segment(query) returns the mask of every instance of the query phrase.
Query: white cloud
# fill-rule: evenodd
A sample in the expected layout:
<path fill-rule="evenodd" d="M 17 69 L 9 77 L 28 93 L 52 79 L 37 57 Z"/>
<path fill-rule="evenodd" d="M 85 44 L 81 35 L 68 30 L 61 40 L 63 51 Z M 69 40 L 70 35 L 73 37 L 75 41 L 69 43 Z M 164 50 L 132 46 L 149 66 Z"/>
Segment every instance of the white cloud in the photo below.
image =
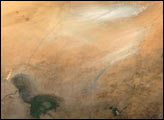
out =
<path fill-rule="evenodd" d="M 146 9 L 146 7 L 143 7 L 134 5 L 130 4 L 132 5 L 120 4 L 114 4 L 116 5 L 104 6 L 91 7 L 87 7 L 79 8 L 77 11 L 77 15 L 80 16 L 80 19 L 89 20 L 106 20 L 104 21 L 109 20 L 107 21 L 115 20 L 117 19 L 130 17 L 135 16 L 142 12 L 142 11 Z"/>

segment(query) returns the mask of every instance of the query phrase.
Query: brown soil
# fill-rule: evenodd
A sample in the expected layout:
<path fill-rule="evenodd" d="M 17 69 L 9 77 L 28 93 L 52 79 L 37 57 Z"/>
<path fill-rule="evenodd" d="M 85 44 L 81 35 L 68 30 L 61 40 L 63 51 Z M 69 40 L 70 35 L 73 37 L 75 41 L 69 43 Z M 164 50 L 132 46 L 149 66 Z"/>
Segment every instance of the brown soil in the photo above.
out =
<path fill-rule="evenodd" d="M 64 101 L 56 111 L 51 111 L 47 114 L 41 116 L 41 118 L 114 118 L 112 119 L 142 118 L 146 119 L 153 118 L 163 118 L 163 2 L 156 2 L 151 2 L 2 2 L 1 23 L 1 51 L 1 99 L 1 114 L 3 119 L 12 118 L 32 118 L 30 115 L 30 105 L 23 102 L 17 90 L 11 82 L 9 78 L 18 73 L 27 73 L 34 77 L 36 81 L 34 83 L 42 94 L 53 94 L 61 97 Z M 135 16 L 112 21 L 101 21 L 83 20 L 77 11 L 83 12 L 83 7 L 94 7 L 114 4 L 123 4 L 143 6 L 148 7 L 142 12 Z M 114 116 L 109 108 L 114 105 L 121 111 L 120 116 Z M 126 47 L 132 45 L 133 48 L 129 49 Z M 116 52 L 120 50 L 122 52 Z"/>

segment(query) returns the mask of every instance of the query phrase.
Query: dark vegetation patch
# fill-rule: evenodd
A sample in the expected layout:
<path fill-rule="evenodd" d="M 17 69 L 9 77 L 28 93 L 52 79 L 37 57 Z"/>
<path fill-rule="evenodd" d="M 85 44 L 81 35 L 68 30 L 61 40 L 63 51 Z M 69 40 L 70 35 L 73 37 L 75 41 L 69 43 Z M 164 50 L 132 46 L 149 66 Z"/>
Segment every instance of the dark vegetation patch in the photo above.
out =
<path fill-rule="evenodd" d="M 53 95 L 43 94 L 41 94 L 33 95 L 33 91 L 36 90 L 32 88 L 34 87 L 32 84 L 32 80 L 34 80 L 31 76 L 23 73 L 19 73 L 21 74 L 16 74 L 11 80 L 15 87 L 18 89 L 20 97 L 22 98 L 25 103 L 31 104 L 30 111 L 31 116 L 35 118 L 40 118 L 41 113 L 42 114 L 46 114 L 48 111 L 54 109 L 55 111 L 58 106 L 59 108 L 59 103 L 62 99 Z"/>
<path fill-rule="evenodd" d="M 32 81 L 35 79 L 33 78 L 29 75 L 22 73 L 18 73 L 20 74 L 16 74 L 14 77 L 13 76 L 11 80 L 15 87 L 18 89 L 20 97 L 22 98 L 24 102 L 29 103 L 30 103 L 31 99 L 33 96 L 32 92 L 33 92 L 34 89 L 35 91 L 34 87 L 31 82 Z"/>
<path fill-rule="evenodd" d="M 30 112 L 31 116 L 33 116 L 35 118 L 39 118 L 41 114 L 44 114 L 48 111 L 54 109 L 55 111 L 58 106 L 59 108 L 59 102 L 57 97 L 50 95 L 38 95 L 34 97 L 31 101 L 31 105 Z"/>

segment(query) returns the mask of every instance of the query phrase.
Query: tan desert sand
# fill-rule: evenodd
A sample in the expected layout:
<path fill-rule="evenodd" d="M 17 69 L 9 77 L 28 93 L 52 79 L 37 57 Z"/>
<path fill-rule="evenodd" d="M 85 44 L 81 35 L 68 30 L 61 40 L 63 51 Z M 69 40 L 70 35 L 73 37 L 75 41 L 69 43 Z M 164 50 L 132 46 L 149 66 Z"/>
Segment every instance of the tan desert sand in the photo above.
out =
<path fill-rule="evenodd" d="M 157 1 L 121 1 L 114 1 L 92 2 L 87 1 L 83 2 L 69 1 L 65 2 L 45 1 L 26 1 L 22 2 L 16 1 L 2 1 L 1 4 L 1 90 L 1 115 L 3 119 L 14 118 L 32 119 L 33 118 L 30 114 L 30 105 L 23 101 L 18 90 L 12 83 L 12 78 L 16 75 L 22 73 L 27 74 L 32 77 L 29 89 L 33 91 L 33 97 L 37 94 L 53 94 L 62 98 L 63 101 L 56 110 L 51 110 L 44 114 L 41 114 L 40 118 L 50 119 L 63 118 L 67 119 L 74 118 L 85 118 L 92 119 L 96 118 L 121 119 L 139 118 L 137 119 L 163 118 L 163 2 Z M 116 116 L 112 113 L 111 106 L 115 107 L 120 111 L 120 115 Z M 36 86 L 37 91 L 31 87 Z"/>

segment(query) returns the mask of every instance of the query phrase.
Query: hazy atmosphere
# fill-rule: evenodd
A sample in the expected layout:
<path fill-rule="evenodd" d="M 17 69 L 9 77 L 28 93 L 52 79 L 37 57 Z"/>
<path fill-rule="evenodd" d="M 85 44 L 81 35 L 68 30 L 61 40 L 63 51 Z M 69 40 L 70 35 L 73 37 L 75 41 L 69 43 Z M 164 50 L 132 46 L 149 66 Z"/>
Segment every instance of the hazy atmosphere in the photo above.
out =
<path fill-rule="evenodd" d="M 97 118 L 114 119 L 132 119 L 136 118 L 140 119 L 163 118 L 163 2 L 157 1 L 136 2 L 130 1 L 97 1 L 93 2 L 85 1 L 67 1 L 63 2 L 57 1 L 2 1 L 1 4 L 1 92 L 1 115 L 3 119 L 15 118 L 30 119 L 36 118 L 45 119 L 53 119 L 62 118 L 66 119 L 75 118 L 84 118 L 93 119 Z"/>

